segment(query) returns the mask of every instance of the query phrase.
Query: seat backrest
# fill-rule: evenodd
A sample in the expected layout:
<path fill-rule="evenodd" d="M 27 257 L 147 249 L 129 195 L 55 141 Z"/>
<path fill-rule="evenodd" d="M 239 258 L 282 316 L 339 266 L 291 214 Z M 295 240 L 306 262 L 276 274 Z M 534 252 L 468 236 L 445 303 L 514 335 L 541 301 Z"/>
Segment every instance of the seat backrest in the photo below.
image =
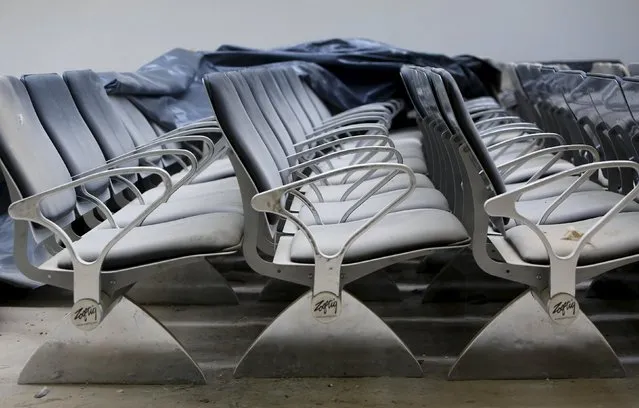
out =
<path fill-rule="evenodd" d="M 639 124 L 639 77 L 625 77 L 619 79 L 620 86 L 629 109 L 629 113 L 636 124 Z M 639 135 L 634 131 L 631 135 L 631 141 L 637 151 L 639 152 Z"/>
<path fill-rule="evenodd" d="M 454 151 L 457 147 L 449 140 L 452 136 L 452 132 L 441 115 L 431 88 L 428 77 L 418 70 L 411 66 L 403 66 L 400 71 L 403 80 L 409 97 L 417 113 L 417 121 L 423 136 L 424 152 L 431 179 L 438 190 L 442 192 L 448 201 L 453 213 L 461 220 L 469 212 L 464 208 L 463 191 L 458 187 L 463 185 L 464 180 L 461 171 L 463 166 L 460 162 L 458 156 Z"/>
<path fill-rule="evenodd" d="M 291 104 L 297 103 L 300 110 L 305 113 L 308 119 L 313 126 L 316 127 L 320 126 L 324 120 L 313 101 L 310 98 L 295 70 L 294 67 L 283 67 L 274 73 L 283 90 L 288 89 L 295 99 L 291 99 Z"/>
<path fill-rule="evenodd" d="M 608 136 L 606 126 L 596 109 L 590 94 L 591 86 L 587 80 L 586 74 L 582 71 L 561 71 L 557 74 L 563 78 L 562 85 L 565 100 L 573 115 L 583 139 L 587 143 L 596 147 L 600 154 L 602 160 L 614 160 L 625 155 L 623 151 L 619 149 L 618 145 Z M 608 188 L 613 191 L 622 191 L 623 187 L 623 179 L 619 169 L 612 168 L 603 170 L 602 173 L 607 180 Z"/>
<path fill-rule="evenodd" d="M 294 123 L 295 127 L 290 130 L 293 137 L 296 142 L 300 142 L 305 140 L 307 135 L 314 131 L 315 125 L 309 120 L 308 116 L 297 100 L 290 86 L 286 80 L 281 77 L 281 67 L 268 67 L 260 69 L 252 70 L 251 73 L 259 76 L 275 108 L 280 114 L 284 123 Z"/>
<path fill-rule="evenodd" d="M 579 133 L 580 139 L 596 148 L 603 158 L 605 154 L 605 150 L 601 140 L 596 133 L 584 127 L 581 120 L 585 117 L 583 110 L 588 109 L 591 104 L 585 97 L 584 89 L 579 89 L 585 78 L 585 74 L 581 71 L 566 70 L 557 72 L 557 89 L 562 95 L 567 108 L 570 114 L 565 116 L 563 120 L 572 121 L 574 131 Z M 577 135 L 571 135 L 571 140 L 577 140 Z"/>
<path fill-rule="evenodd" d="M 64 161 L 71 175 L 76 176 L 105 164 L 106 160 L 97 142 L 81 116 L 63 79 L 57 74 L 35 74 L 22 76 L 22 80 L 27 90 L 39 120 Z M 109 199 L 109 179 L 102 179 L 91 182 L 85 186 L 88 192 L 102 200 Z"/>
<path fill-rule="evenodd" d="M 324 120 L 329 119 L 332 115 L 332 113 L 324 102 L 310 86 L 296 73 L 292 74 L 294 75 L 290 75 L 290 79 L 292 83 L 297 82 L 301 83 L 301 90 L 305 91 L 306 94 L 315 107 L 321 119 Z"/>
<path fill-rule="evenodd" d="M 589 144 L 593 145 L 592 141 L 584 139 L 582 132 L 572 111 L 568 105 L 564 96 L 565 81 L 570 79 L 555 69 L 550 67 L 542 67 L 550 78 L 547 82 L 548 92 L 549 113 L 550 113 L 554 122 L 557 127 L 556 132 L 568 139 L 571 143 L 584 144 Z M 598 149 L 602 146 L 598 145 L 594 146 Z"/>
<path fill-rule="evenodd" d="M 157 139 L 157 134 L 147 119 L 142 113 L 130 100 L 123 96 L 109 96 L 109 99 L 132 140 L 137 147 L 153 142 Z M 147 160 L 155 165 L 159 165 L 162 160 L 166 168 L 175 162 L 175 158 L 166 156 L 162 158 L 154 158 Z M 177 148 L 177 143 L 170 143 L 163 146 L 158 146 L 157 149 L 163 148 Z"/>
<path fill-rule="evenodd" d="M 107 160 L 110 160 L 133 151 L 136 147 L 125 126 L 110 102 L 99 77 L 92 70 L 80 70 L 76 71 L 67 71 L 62 75 L 82 116 L 99 144 Z M 123 164 L 123 166 L 135 166 L 139 165 L 139 160 L 134 160 L 129 163 Z"/>
<path fill-rule="evenodd" d="M 258 191 L 262 192 L 283 185 L 283 180 L 279 170 L 288 166 L 286 154 L 262 113 L 257 104 L 250 88 L 239 71 L 222 73 L 212 73 L 205 76 L 204 81 L 216 117 L 232 150 L 243 165 Z"/>
<path fill-rule="evenodd" d="M 142 114 L 126 97 L 117 95 L 112 95 L 107 97 L 114 107 L 130 136 L 136 146 L 142 146 L 155 140 L 157 136 L 150 124 Z"/>
<path fill-rule="evenodd" d="M 502 178 L 480 137 L 465 107 L 463 98 L 453 78 L 444 70 L 422 67 L 409 67 L 425 79 L 419 80 L 406 81 L 409 87 L 416 87 L 414 91 L 409 91 L 412 100 L 417 94 L 416 110 L 421 115 L 425 115 L 423 123 L 431 128 L 430 137 L 442 137 L 447 134 L 452 135 L 447 138 L 455 147 L 449 150 L 459 164 L 460 176 L 464 182 L 457 183 L 458 193 L 464 196 L 464 214 L 457 215 L 469 231 L 475 231 L 475 216 L 485 214 L 482 207 L 485 199 L 507 191 Z M 483 182 L 482 185 L 473 185 L 469 180 L 469 174 L 479 174 Z M 504 219 L 497 218 L 492 220 L 497 228 L 502 228 Z M 461 155 L 466 155 L 467 161 Z"/>
<path fill-rule="evenodd" d="M 447 123 L 460 133 L 465 139 L 487 177 L 490 185 L 497 195 L 505 193 L 507 191 L 503 180 L 500 173 L 491 157 L 474 124 L 464 105 L 464 100 L 458 87 L 454 79 L 447 71 L 439 69 L 433 69 L 427 72 L 430 77 L 434 92 L 440 107 L 443 111 Z"/>
<path fill-rule="evenodd" d="M 516 99 L 519 113 L 524 119 L 530 122 L 534 122 L 536 119 L 536 115 L 530 99 L 527 94 L 524 88 L 523 81 L 520 75 L 520 72 L 523 68 L 522 64 L 511 63 L 507 65 L 506 70 L 508 71 L 509 75 L 513 82 L 515 99 Z"/>
<path fill-rule="evenodd" d="M 252 93 L 256 102 L 260 109 L 264 118 L 268 123 L 277 139 L 277 141 L 288 157 L 296 152 L 291 134 L 295 133 L 299 135 L 297 140 L 303 140 L 304 131 L 297 119 L 288 108 L 288 105 L 283 105 L 281 98 L 273 98 L 272 91 L 264 84 L 263 77 L 257 69 L 254 75 L 243 75 L 241 80 L 245 81 Z M 272 82 L 272 78 L 266 77 L 268 86 L 268 80 Z"/>
<path fill-rule="evenodd" d="M 623 149 L 624 156 L 618 158 L 626 160 L 635 160 L 637 153 L 631 142 L 632 137 L 637 131 L 637 125 L 632 116 L 627 102 L 620 84 L 620 78 L 612 75 L 598 74 L 588 74 L 586 80 L 594 107 L 598 113 L 605 127 L 602 131 L 617 144 L 618 151 Z"/>
<path fill-rule="evenodd" d="M 25 87 L 21 81 L 14 77 L 5 76 L 0 78 L 0 156 L 6 169 L 16 184 L 22 196 L 26 197 L 49 190 L 71 181 L 71 175 L 51 140 L 47 135 L 38 118 Z M 72 188 L 47 198 L 41 202 L 41 210 L 44 216 L 63 225 L 67 224 L 75 218 L 73 213 L 76 203 L 76 195 Z"/>
<path fill-rule="evenodd" d="M 626 77 L 621 79 L 621 86 L 625 97 L 630 109 L 630 112 L 633 116 L 634 120 L 639 122 L 639 77 Z"/>
<path fill-rule="evenodd" d="M 583 84 L 588 90 L 592 103 L 592 116 L 597 115 L 599 121 L 596 130 L 600 138 L 606 140 L 611 147 L 615 160 L 635 160 L 636 152 L 631 140 L 631 132 L 636 132 L 634 123 L 616 76 L 601 74 L 588 74 Z M 619 192 L 629 192 L 635 185 L 635 172 L 630 169 L 617 169 L 620 180 Z"/>

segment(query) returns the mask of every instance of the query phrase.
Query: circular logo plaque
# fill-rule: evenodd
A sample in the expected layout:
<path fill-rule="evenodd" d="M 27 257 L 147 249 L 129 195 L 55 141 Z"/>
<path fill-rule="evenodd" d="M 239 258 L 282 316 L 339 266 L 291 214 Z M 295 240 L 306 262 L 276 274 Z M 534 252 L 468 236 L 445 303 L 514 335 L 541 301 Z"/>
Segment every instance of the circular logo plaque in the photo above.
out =
<path fill-rule="evenodd" d="M 321 323 L 329 323 L 338 318 L 341 313 L 341 299 L 336 295 L 330 292 L 322 292 L 312 297 L 311 308 L 313 317 Z"/>
<path fill-rule="evenodd" d="M 81 299 L 73 305 L 71 312 L 71 319 L 74 326 L 81 330 L 86 331 L 94 330 L 100 323 L 103 317 L 103 311 L 101 305 L 93 299 Z"/>
<path fill-rule="evenodd" d="M 567 325 L 573 322 L 577 318 L 579 311 L 579 305 L 576 299 L 572 295 L 565 293 L 558 293 L 548 300 L 548 311 L 551 318 L 554 322 L 563 325 Z"/>

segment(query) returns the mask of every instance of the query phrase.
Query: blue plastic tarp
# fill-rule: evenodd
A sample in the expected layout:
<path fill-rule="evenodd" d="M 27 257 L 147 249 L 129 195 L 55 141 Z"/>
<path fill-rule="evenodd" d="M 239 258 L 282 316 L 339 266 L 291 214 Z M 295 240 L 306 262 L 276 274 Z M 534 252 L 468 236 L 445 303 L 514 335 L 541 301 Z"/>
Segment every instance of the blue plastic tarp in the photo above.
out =
<path fill-rule="evenodd" d="M 366 39 L 332 39 L 267 50 L 261 50 L 229 45 L 223 45 L 215 51 L 193 51 L 179 48 L 171 50 L 134 72 L 126 73 L 101 73 L 109 94 L 126 95 L 152 120 L 168 129 L 210 116 L 212 112 L 201 79 L 207 73 L 275 63 L 294 63 L 309 84 L 332 109 L 339 112 L 362 104 L 404 96 L 404 89 L 398 72 L 402 65 L 409 64 L 446 68 L 453 75 L 465 97 L 470 98 L 492 94 L 492 90 L 498 88 L 500 74 L 498 70 L 483 60 L 470 56 L 449 57 L 442 55 L 409 51 Z"/>

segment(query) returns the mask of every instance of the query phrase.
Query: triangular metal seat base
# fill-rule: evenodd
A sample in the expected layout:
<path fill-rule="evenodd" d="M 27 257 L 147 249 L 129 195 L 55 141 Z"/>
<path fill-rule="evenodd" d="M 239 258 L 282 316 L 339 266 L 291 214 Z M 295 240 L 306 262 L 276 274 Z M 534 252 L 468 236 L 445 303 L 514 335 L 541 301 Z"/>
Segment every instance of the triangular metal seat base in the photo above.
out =
<path fill-rule="evenodd" d="M 575 378 L 604 378 L 625 377 L 625 372 L 617 356 L 601 333 L 582 311 L 570 325 L 564 326 L 553 323 L 536 295 L 529 289 L 499 312 L 475 337 L 467 346 L 449 372 L 449 379 L 458 380 L 503 379 L 552 379 Z"/>
<path fill-rule="evenodd" d="M 311 292 L 309 291 L 282 312 L 259 336 L 240 361 L 235 371 L 235 377 L 266 377 L 271 378 L 294 377 L 378 377 L 383 376 L 418 377 L 422 375 L 420 364 L 396 334 L 377 316 L 359 301 L 347 292 L 342 292 L 342 313 L 337 319 L 329 323 L 320 323 L 311 316 Z"/>
<path fill-rule="evenodd" d="M 72 325 L 70 315 L 65 316 L 63 322 L 33 354 L 21 372 L 18 382 L 22 384 L 205 384 L 204 374 L 175 337 L 158 321 L 126 298 L 119 298 L 113 306 L 110 312 L 95 330 L 88 332 L 81 331 Z"/>

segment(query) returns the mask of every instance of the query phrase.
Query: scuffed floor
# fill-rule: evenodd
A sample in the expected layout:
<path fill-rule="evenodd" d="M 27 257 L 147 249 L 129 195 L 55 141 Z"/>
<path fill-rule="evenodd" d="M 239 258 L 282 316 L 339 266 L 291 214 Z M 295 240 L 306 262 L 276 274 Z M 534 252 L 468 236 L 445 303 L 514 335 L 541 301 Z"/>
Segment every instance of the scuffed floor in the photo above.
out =
<path fill-rule="evenodd" d="M 424 369 L 424 378 L 416 379 L 391 378 L 363 379 L 232 379 L 232 369 L 239 358 L 265 326 L 285 307 L 286 303 L 265 303 L 256 301 L 261 282 L 246 282 L 235 285 L 241 300 L 241 306 L 150 306 L 149 311 L 167 326 L 192 354 L 207 375 L 208 384 L 204 386 L 59 386 L 20 386 L 16 384 L 20 370 L 30 355 L 66 313 L 72 301 L 68 294 L 48 288 L 35 291 L 27 298 L 5 304 L 0 309 L 0 407 L 187 407 L 308 407 L 319 406 L 342 407 L 568 407 L 639 407 L 639 303 L 635 301 L 614 302 L 590 299 L 582 301 L 582 307 L 600 329 L 621 358 L 630 377 L 618 380 L 513 381 L 450 382 L 445 380 L 447 371 L 457 355 L 477 331 L 503 306 L 504 302 L 462 302 L 421 304 L 422 291 L 418 285 L 401 285 L 405 298 L 402 302 L 366 303 L 389 324 L 419 358 Z"/>

